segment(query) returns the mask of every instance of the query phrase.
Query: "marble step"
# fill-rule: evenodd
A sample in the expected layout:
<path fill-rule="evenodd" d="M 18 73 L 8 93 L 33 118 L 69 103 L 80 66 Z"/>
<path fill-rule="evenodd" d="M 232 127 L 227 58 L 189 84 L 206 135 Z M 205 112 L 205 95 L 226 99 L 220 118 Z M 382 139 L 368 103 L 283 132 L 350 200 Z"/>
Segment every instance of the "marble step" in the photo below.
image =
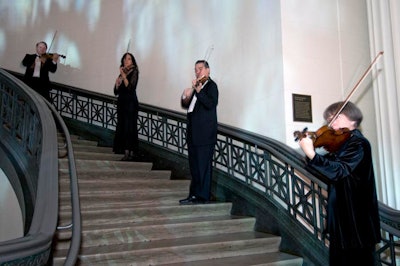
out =
<path fill-rule="evenodd" d="M 189 243 L 185 245 L 172 245 L 164 247 L 155 248 L 131 249 L 121 251 L 117 250 L 113 252 L 103 253 L 97 252 L 94 254 L 83 254 L 79 256 L 79 265 L 153 265 L 169 263 L 183 263 L 180 265 L 185 265 L 189 262 L 208 259 L 205 265 L 212 264 L 213 260 L 225 258 L 278 252 L 278 247 L 280 242 L 280 238 L 275 236 L 258 238 L 223 241 L 213 241 L 205 243 Z M 56 265 L 60 265 L 59 261 L 55 260 Z"/>
<path fill-rule="evenodd" d="M 214 242 L 222 242 L 242 240 L 249 240 L 259 238 L 266 238 L 275 237 L 275 236 L 265 233 L 250 231 L 244 231 L 246 232 L 224 233 L 202 236 L 193 236 L 169 239 L 162 239 L 150 241 L 143 241 L 139 243 L 126 243 L 110 245 L 82 246 L 80 254 L 85 255 L 89 254 L 102 253 L 108 253 L 118 251 L 123 251 L 145 249 L 151 249 L 162 248 L 170 246 L 180 246 L 200 244 L 204 244 Z M 56 256 L 64 256 L 67 251 L 66 246 L 56 250 Z"/>
<path fill-rule="evenodd" d="M 71 136 L 72 147 L 74 152 L 74 156 L 77 158 L 89 159 L 93 159 L 97 157 L 103 156 L 104 159 L 117 160 L 121 159 L 123 155 L 117 155 L 112 152 L 112 147 L 106 147 L 98 146 L 98 142 L 90 140 L 79 139 L 77 136 L 73 137 Z M 59 157 L 64 158 L 67 154 L 66 142 L 64 137 L 59 135 L 58 137 Z M 87 157 L 92 153 L 93 157 Z"/>
<path fill-rule="evenodd" d="M 176 222 L 172 223 L 146 224 L 135 224 L 134 219 L 128 226 L 107 228 L 93 228 L 86 226 L 84 227 L 81 235 L 82 239 L 81 247 L 86 247 L 104 245 L 115 245 L 156 241 L 168 239 L 173 239 L 200 236 L 209 236 L 228 233 L 231 234 L 243 232 L 253 232 L 255 222 L 254 218 L 248 217 L 248 218 L 216 220 L 209 221 L 205 220 L 197 221 L 194 219 L 181 223 Z M 57 233 L 58 240 L 69 239 L 71 233 L 61 231 Z M 64 245 L 59 245 L 57 249 L 62 249 Z"/>
<path fill-rule="evenodd" d="M 96 146 L 92 145 L 77 144 L 73 144 L 73 148 L 74 152 L 79 151 L 88 152 L 103 153 L 107 153 L 112 154 L 113 152 L 113 148 L 111 147 Z"/>
<path fill-rule="evenodd" d="M 108 170 L 123 170 L 121 171 L 133 169 L 151 170 L 153 164 L 149 162 L 128 162 L 120 161 L 98 160 L 76 159 L 75 162 L 78 171 L 82 169 Z M 59 169 L 62 170 L 69 170 L 68 159 L 59 159 Z"/>
<path fill-rule="evenodd" d="M 102 170 L 78 169 L 77 172 L 79 180 L 112 180 L 116 182 L 126 180 L 136 180 L 149 179 L 154 181 L 158 179 L 163 180 L 171 180 L 171 171 L 167 170 L 157 170 L 129 169 L 122 171 L 117 171 L 110 169 Z M 70 180 L 69 170 L 67 169 L 62 169 L 59 173 L 59 180 Z"/>
<path fill-rule="evenodd" d="M 72 137 L 71 135 L 71 141 L 73 145 L 75 144 L 79 145 L 92 146 L 98 146 L 98 142 L 97 141 L 81 139 L 78 137 Z M 58 143 L 62 145 L 63 144 L 65 144 L 65 137 L 63 136 L 58 136 Z"/>
<path fill-rule="evenodd" d="M 152 208 L 162 206 L 167 206 L 176 205 L 180 199 L 187 197 L 187 190 L 182 191 L 153 191 L 151 194 L 146 191 L 141 191 L 133 193 L 130 191 L 125 191 L 117 193 L 93 193 L 90 191 L 80 191 L 80 203 L 81 210 L 98 210 L 112 208 L 132 208 L 143 207 Z M 71 199 L 69 193 L 65 192 L 60 194 L 59 201 L 59 210 L 66 211 L 71 209 L 70 204 Z"/>
<path fill-rule="evenodd" d="M 156 180 L 151 178 L 145 178 L 140 179 L 136 178 L 113 178 L 107 179 L 105 176 L 98 180 L 90 179 L 81 179 L 78 174 L 78 183 L 80 191 L 86 190 L 97 191 L 106 189 L 111 190 L 124 191 L 129 190 L 133 193 L 136 191 L 152 191 L 157 190 L 161 191 L 165 190 L 168 191 L 172 190 L 176 191 L 183 190 L 188 190 L 188 188 L 185 184 L 189 183 L 185 180 L 174 181 L 166 179 L 165 180 L 161 179 Z M 60 179 L 59 184 L 60 192 L 69 191 L 70 189 L 70 184 L 69 180 L 65 179 Z"/>
<path fill-rule="evenodd" d="M 176 219 L 183 219 L 201 217 L 209 217 L 225 215 L 229 214 L 231 207 L 231 203 L 219 203 L 195 205 L 181 205 L 176 201 L 175 205 L 149 206 L 137 207 L 133 208 L 127 207 L 118 207 L 103 209 L 81 209 L 82 222 L 82 226 L 96 226 L 96 228 L 107 227 L 113 226 L 118 227 L 119 224 L 134 223 L 158 222 L 169 221 Z M 71 221 L 71 213 L 67 210 L 59 211 L 59 224 L 64 224 Z"/>
<path fill-rule="evenodd" d="M 227 266 L 225 265 L 234 266 L 241 266 L 245 265 L 258 266 L 303 266 L 303 259 L 299 257 L 290 254 L 279 252 L 267 252 L 269 253 L 254 254 L 250 254 L 238 256 L 234 256 L 221 258 L 214 258 L 210 264 L 210 260 L 199 260 L 187 262 L 184 263 L 185 266 L 202 266 L 206 265 L 219 266 Z M 168 263 L 166 264 L 161 264 L 164 266 L 182 266 L 182 263 Z"/>
<path fill-rule="evenodd" d="M 93 152 L 79 151 L 75 151 L 74 149 L 74 158 L 77 159 L 96 160 L 103 160 L 118 161 L 122 159 L 123 155 L 119 154 L 100 152 Z M 66 151 L 64 151 L 65 153 L 65 155 L 60 158 L 64 158 L 66 156 Z M 59 153 L 60 155 L 60 150 Z"/>

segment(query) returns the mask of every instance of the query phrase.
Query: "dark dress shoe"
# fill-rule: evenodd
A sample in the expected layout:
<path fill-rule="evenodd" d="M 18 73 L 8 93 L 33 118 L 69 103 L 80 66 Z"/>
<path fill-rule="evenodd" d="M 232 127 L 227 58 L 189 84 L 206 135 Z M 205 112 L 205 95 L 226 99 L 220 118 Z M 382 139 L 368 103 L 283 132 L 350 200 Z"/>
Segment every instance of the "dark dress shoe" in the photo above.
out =
<path fill-rule="evenodd" d="M 182 205 L 194 204 L 193 203 L 198 199 L 194 196 L 190 196 L 184 199 L 180 200 L 179 199 L 179 203 Z"/>
<path fill-rule="evenodd" d="M 179 203 L 182 205 L 189 205 L 200 204 L 204 204 L 208 203 L 208 201 L 198 197 L 194 196 L 189 196 L 188 198 L 180 200 Z"/>

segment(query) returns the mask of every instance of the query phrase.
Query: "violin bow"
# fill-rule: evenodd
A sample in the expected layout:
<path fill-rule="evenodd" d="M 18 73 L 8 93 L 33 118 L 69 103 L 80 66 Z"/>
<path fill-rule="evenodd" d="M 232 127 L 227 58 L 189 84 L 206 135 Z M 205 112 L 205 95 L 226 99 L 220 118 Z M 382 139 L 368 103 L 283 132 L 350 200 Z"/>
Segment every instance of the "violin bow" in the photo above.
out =
<path fill-rule="evenodd" d="M 380 51 L 376 56 L 364 73 L 361 78 L 356 84 L 352 90 L 344 101 L 340 108 L 337 110 L 334 116 L 328 125 L 329 128 L 332 124 L 338 117 L 350 99 L 353 94 L 354 94 L 356 90 L 361 84 L 365 79 L 369 73 L 372 69 L 372 68 L 376 63 L 378 59 L 382 56 L 384 52 L 382 51 Z"/>
<path fill-rule="evenodd" d="M 204 61 L 208 62 L 209 57 L 210 58 L 212 51 L 213 53 L 214 47 L 215 46 L 211 45 L 207 48 L 206 53 L 204 57 Z"/>
<path fill-rule="evenodd" d="M 213 44 L 212 46 L 211 44 L 207 49 L 203 60 L 208 63 L 208 59 L 209 59 L 214 48 Z M 204 76 L 200 78 L 198 79 L 200 80 L 204 78 Z M 197 87 L 197 82 L 196 85 Z M 193 86 L 192 87 L 193 89 Z"/>
<path fill-rule="evenodd" d="M 129 39 L 127 47 L 126 53 L 128 53 L 130 48 L 131 39 Z"/>
<path fill-rule="evenodd" d="M 48 49 L 48 52 L 50 52 L 52 46 L 54 41 L 57 34 L 57 30 L 56 30 L 53 36 L 52 40 Z"/>

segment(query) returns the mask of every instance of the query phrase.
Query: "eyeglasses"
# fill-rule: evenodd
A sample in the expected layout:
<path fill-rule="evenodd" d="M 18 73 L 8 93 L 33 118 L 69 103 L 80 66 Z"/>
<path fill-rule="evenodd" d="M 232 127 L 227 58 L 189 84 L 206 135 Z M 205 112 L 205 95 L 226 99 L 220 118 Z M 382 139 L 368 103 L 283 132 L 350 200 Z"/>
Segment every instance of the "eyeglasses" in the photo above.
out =
<path fill-rule="evenodd" d="M 326 121 L 327 121 L 327 124 L 330 124 L 334 122 L 334 121 L 331 120 L 334 118 L 334 115 L 332 115 L 328 117 Z M 340 114 L 336 117 L 335 121 L 341 117 L 343 116 Z"/>

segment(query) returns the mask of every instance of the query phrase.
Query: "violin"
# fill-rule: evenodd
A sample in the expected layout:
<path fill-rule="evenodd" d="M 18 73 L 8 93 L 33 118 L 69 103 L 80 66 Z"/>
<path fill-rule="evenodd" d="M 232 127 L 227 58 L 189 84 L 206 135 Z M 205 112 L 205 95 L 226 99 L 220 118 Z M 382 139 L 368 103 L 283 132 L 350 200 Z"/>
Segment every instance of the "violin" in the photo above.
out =
<path fill-rule="evenodd" d="M 306 128 L 301 131 L 296 131 L 293 133 L 296 141 L 298 141 L 305 137 L 310 137 L 313 141 L 314 148 L 318 148 L 322 147 L 326 150 L 331 153 L 338 151 L 343 144 L 351 137 L 351 131 L 347 128 L 343 128 L 335 130 L 326 124 L 314 132 L 310 131 Z"/>
<path fill-rule="evenodd" d="M 351 131 L 347 128 L 343 128 L 335 130 L 331 127 L 332 123 L 337 119 L 352 96 L 361 83 L 372 69 L 372 67 L 377 61 L 380 56 L 383 55 L 383 51 L 380 51 L 369 66 L 359 81 L 357 82 L 355 86 L 347 97 L 343 102 L 343 103 L 338 109 L 329 124 L 323 126 L 314 132 L 308 131 L 306 127 L 303 131 L 296 131 L 293 133 L 296 141 L 300 140 L 305 137 L 309 136 L 313 141 L 314 148 L 322 147 L 329 152 L 334 152 L 338 151 L 343 144 L 351 137 Z"/>
<path fill-rule="evenodd" d="M 134 67 L 133 63 L 132 65 L 126 66 L 128 67 L 123 67 L 122 69 L 125 74 L 128 74 Z"/>
<path fill-rule="evenodd" d="M 44 54 L 43 54 L 39 57 L 46 59 L 53 59 L 54 53 L 46 53 Z M 59 57 L 60 57 L 65 59 L 66 57 L 65 55 L 59 54 L 58 53 Z"/>
<path fill-rule="evenodd" d="M 204 84 L 208 79 L 208 77 L 204 76 L 202 77 L 197 79 L 195 85 L 191 88 L 196 89 L 194 88 L 200 85 L 200 84 Z"/>
<path fill-rule="evenodd" d="M 196 89 L 196 87 L 200 85 L 200 84 L 204 84 L 208 79 L 208 77 L 204 76 L 202 77 L 197 79 L 194 85 L 190 88 L 185 89 L 184 92 L 184 96 L 185 96 L 181 101 L 182 107 L 183 105 L 186 109 L 189 105 L 193 94 Z"/>

